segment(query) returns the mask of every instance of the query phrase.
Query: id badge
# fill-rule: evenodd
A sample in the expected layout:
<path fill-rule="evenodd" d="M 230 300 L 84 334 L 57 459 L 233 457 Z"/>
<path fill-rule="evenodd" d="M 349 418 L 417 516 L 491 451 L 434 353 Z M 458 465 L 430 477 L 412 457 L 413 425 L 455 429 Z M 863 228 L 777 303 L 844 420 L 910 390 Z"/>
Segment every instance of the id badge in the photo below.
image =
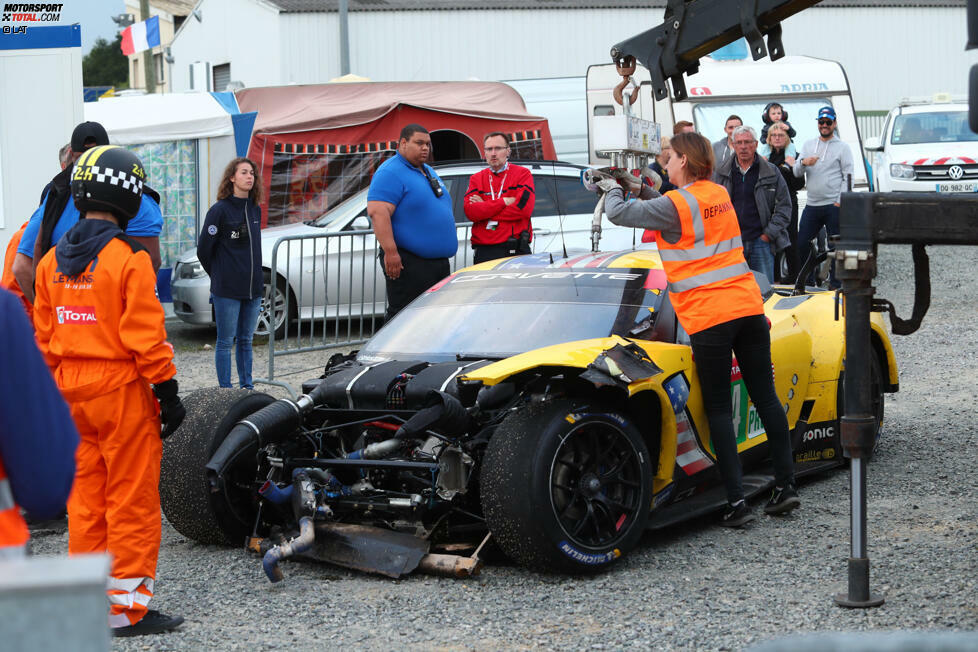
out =
<path fill-rule="evenodd" d="M 499 226 L 499 222 L 494 220 L 490 220 L 487 224 L 487 230 L 495 231 L 498 227 Z"/>

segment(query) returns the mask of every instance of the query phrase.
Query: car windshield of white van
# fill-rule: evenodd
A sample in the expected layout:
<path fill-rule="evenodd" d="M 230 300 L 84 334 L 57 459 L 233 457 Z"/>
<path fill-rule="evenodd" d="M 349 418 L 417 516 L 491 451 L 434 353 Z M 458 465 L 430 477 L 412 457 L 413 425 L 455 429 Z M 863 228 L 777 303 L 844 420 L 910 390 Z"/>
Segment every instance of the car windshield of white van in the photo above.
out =
<path fill-rule="evenodd" d="M 968 128 L 967 111 L 955 111 L 929 112 L 898 115 L 895 120 L 890 143 L 896 145 L 947 142 L 971 142 L 978 141 L 978 136 Z"/>
<path fill-rule="evenodd" d="M 716 102 L 702 102 L 694 106 L 693 113 L 696 130 L 713 142 L 725 137 L 724 127 L 728 117 L 734 115 L 740 117 L 744 124 L 755 128 L 759 139 L 764 125 L 762 118 L 763 111 L 769 102 L 774 101 L 781 103 L 788 115 L 788 120 L 797 133 L 793 140 L 798 150 L 805 141 L 818 137 L 817 124 L 817 115 L 820 108 L 832 103 L 826 98 L 780 99 L 773 98 L 769 100 L 759 100 Z"/>

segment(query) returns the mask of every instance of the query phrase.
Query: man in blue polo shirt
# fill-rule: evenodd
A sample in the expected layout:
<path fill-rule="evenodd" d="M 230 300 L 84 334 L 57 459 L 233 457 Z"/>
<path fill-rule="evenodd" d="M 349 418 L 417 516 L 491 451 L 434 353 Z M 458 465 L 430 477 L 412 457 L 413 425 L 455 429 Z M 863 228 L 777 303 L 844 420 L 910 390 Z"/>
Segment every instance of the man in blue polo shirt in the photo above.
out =
<path fill-rule="evenodd" d="M 385 273 L 388 305 L 387 318 L 391 318 L 415 298 L 450 273 L 449 257 L 456 255 L 458 243 L 451 198 L 444 184 L 432 168 L 425 164 L 431 152 L 430 134 L 419 124 L 408 124 L 400 133 L 398 152 L 377 169 L 369 187 L 367 208 L 377 240 L 381 247 L 380 262 Z"/>
<path fill-rule="evenodd" d="M 23 234 L 12 265 L 12 271 L 26 298 L 33 304 L 34 294 L 33 287 L 35 264 L 81 217 L 70 195 L 70 178 L 76 161 L 84 151 L 92 147 L 109 144 L 108 135 L 103 126 L 96 122 L 84 122 L 75 127 L 70 142 L 71 149 L 70 162 L 49 184 L 41 204 L 31 217 Z M 157 272 L 161 262 L 159 239 L 163 224 L 163 218 L 159 205 L 159 194 L 146 185 L 138 214 L 128 224 L 126 232 L 147 249 Z"/>

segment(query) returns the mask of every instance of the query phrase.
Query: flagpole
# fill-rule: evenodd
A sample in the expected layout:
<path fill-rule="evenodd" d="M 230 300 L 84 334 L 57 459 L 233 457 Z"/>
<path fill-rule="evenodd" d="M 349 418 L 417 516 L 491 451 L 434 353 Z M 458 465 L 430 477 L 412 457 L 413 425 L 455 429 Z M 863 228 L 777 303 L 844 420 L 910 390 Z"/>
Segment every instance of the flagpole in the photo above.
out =
<path fill-rule="evenodd" d="M 156 76 L 153 52 L 152 47 L 142 53 L 144 64 L 145 89 L 148 94 L 156 93 Z M 140 0 L 141 21 L 145 21 L 150 18 L 149 7 L 149 0 Z"/>

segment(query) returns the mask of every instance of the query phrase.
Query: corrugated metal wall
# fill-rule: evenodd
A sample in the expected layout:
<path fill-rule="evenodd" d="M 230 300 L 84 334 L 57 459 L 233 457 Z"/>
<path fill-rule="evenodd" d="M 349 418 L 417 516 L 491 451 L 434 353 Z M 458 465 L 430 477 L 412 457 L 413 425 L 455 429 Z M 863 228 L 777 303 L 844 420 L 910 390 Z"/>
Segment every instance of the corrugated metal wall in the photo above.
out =
<path fill-rule="evenodd" d="M 584 75 L 589 64 L 607 62 L 611 45 L 661 23 L 661 10 L 586 10 L 351 12 L 349 16 L 352 72 L 378 81 L 409 80 L 519 79 Z M 931 95 L 936 92 L 965 93 L 968 67 L 978 61 L 978 52 L 965 53 L 965 10 L 961 8 L 815 8 L 788 19 L 783 25 L 786 52 L 839 60 L 848 72 L 857 110 L 886 110 L 906 95 Z M 282 79 L 266 83 L 317 83 L 339 75 L 337 14 L 281 14 Z"/>

